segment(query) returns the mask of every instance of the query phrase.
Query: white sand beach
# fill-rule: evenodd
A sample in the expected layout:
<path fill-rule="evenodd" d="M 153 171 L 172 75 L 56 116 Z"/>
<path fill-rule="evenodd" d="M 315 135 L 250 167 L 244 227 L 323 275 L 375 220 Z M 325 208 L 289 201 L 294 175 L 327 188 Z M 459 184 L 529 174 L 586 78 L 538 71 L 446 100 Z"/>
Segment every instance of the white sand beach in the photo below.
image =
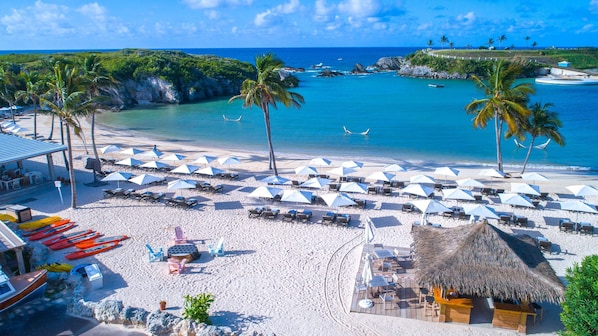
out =
<path fill-rule="evenodd" d="M 406 247 L 412 242 L 411 226 L 421 215 L 400 212 L 400 205 L 410 200 L 395 191 L 392 196 L 358 194 L 352 196 L 367 199 L 367 209 L 348 208 L 339 210 L 352 216 L 350 228 L 248 218 L 247 209 L 267 205 L 282 209 L 312 209 L 316 221 L 330 208 L 323 206 L 264 202 L 247 196 L 255 187 L 265 184 L 256 180 L 271 174 L 267 167 L 267 153 L 237 152 L 145 138 L 133 133 L 102 128 L 96 130 L 98 148 L 111 144 L 149 150 L 155 145 L 165 154 L 178 153 L 188 156 L 182 163 L 190 163 L 201 155 L 239 157 L 240 164 L 220 168 L 238 173 L 241 177 L 236 180 L 211 179 L 212 184 L 223 184 L 224 192 L 208 193 L 192 189 L 175 192 L 199 200 L 199 205 L 190 210 L 120 198 L 103 198 L 102 188 L 115 188 L 115 181 L 104 187 L 89 187 L 84 184 L 94 180 L 89 170 L 84 169 L 87 158 L 92 157 L 88 136 L 88 155 L 79 139 L 75 140 L 77 177 L 78 209 L 70 209 L 70 188 L 62 187 L 65 203 L 61 204 L 56 189 L 29 196 L 35 199 L 26 203 L 36 217 L 56 215 L 75 221 L 80 228 L 90 228 L 109 236 L 125 234 L 131 237 L 114 250 L 79 260 L 73 263 L 98 263 L 103 273 L 104 288 L 88 292 L 87 300 L 117 299 L 127 305 L 152 311 L 157 309 L 159 300 L 166 300 L 169 312 L 181 317 L 184 295 L 209 292 L 216 298 L 209 311 L 214 325 L 230 326 L 234 330 L 285 335 L 498 335 L 513 335 L 515 331 L 453 323 L 426 322 L 411 319 L 352 313 L 349 309 L 363 244 L 364 218 L 369 215 L 375 225 L 373 243 Z M 559 232 L 558 218 L 596 223 L 596 215 L 572 213 L 555 208 L 555 201 L 574 197 L 564 187 L 573 184 L 598 185 L 597 177 L 564 172 L 544 171 L 550 182 L 537 182 L 542 191 L 549 192 L 552 201 L 542 201 L 543 210 L 516 208 L 500 204 L 497 197 L 483 197 L 486 204 L 502 212 L 513 212 L 530 220 L 528 228 L 500 227 L 503 231 L 547 237 L 557 252 L 546 256 L 558 276 L 563 279 L 567 267 L 596 252 L 597 237 Z M 182 275 L 168 274 L 166 262 L 149 263 L 145 244 L 166 250 L 172 244 L 176 225 L 182 227 L 187 238 L 199 247 L 202 257 L 188 264 Z M 409 171 L 398 173 L 403 181 L 416 174 L 432 175 L 435 166 L 431 163 L 414 166 L 402 161 L 382 158 L 366 162 L 355 176 L 366 176 L 392 163 L 404 164 Z M 554 335 L 561 327 L 556 307 L 546 304 L 543 320 L 528 330 L 538 335 Z M 294 175 L 294 168 L 307 164 L 311 158 L 279 153 L 277 159 L 280 175 L 293 179 L 306 179 Z M 509 182 L 523 182 L 516 178 L 491 180 L 478 174 L 480 169 L 490 167 L 459 167 L 459 179 L 470 177 L 509 191 Z M 213 258 L 206 252 L 208 244 L 215 242 L 223 236 L 226 256 Z M 175 194 L 164 186 L 141 186 L 121 181 L 121 187 Z M 433 215 L 429 220 L 445 227 L 464 225 L 465 221 Z M 38 133 L 46 136 L 49 132 L 49 117 L 39 116 Z M 74 249 L 51 252 L 50 261 L 65 262 L 64 255 Z M 54 161 L 60 176 L 67 177 L 61 155 L 54 155 Z M 32 131 L 33 117 L 26 114 L 18 123 Z M 334 157 L 334 153 L 323 153 L 336 166 L 351 158 Z M 131 169 L 107 166 L 103 169 L 127 171 Z M 441 201 L 448 206 L 457 205 L 457 201 Z M 127 157 L 113 153 L 118 159 Z M 168 174 L 169 181 L 176 175 Z M 442 181 L 446 177 L 434 176 Z M 325 188 L 318 193 L 328 193 Z"/>

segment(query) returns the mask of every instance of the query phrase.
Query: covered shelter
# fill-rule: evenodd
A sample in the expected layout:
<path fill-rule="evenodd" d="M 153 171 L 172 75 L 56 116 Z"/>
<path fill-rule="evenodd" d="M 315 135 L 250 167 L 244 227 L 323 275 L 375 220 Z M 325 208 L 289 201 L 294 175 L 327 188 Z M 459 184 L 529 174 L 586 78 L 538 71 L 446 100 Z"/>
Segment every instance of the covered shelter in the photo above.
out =
<path fill-rule="evenodd" d="M 469 298 L 473 296 L 487 298 L 488 305 L 494 309 L 492 325 L 526 332 L 527 316 L 536 314 L 531 305 L 534 302 L 552 302 L 557 303 L 563 300 L 565 288 L 540 250 L 529 235 L 517 236 L 506 233 L 485 221 L 477 224 L 463 225 L 452 228 L 435 228 L 427 226 L 415 226 L 413 230 L 416 276 L 421 286 L 434 287 L 434 300 L 440 306 L 439 321 L 444 322 L 453 321 L 469 323 L 471 309 L 475 308 Z"/>
<path fill-rule="evenodd" d="M 25 274 L 26 272 L 24 260 L 22 252 L 23 248 L 26 244 L 21 238 L 10 229 L 7 225 L 0 221 L 0 265 L 5 265 L 5 253 L 14 249 L 18 266 L 19 274 Z"/>
<path fill-rule="evenodd" d="M 23 169 L 23 161 L 32 158 L 42 156 L 46 156 L 47 161 L 48 175 L 49 179 L 53 180 L 55 176 L 55 172 L 52 158 L 52 154 L 67 150 L 67 146 L 50 142 L 29 139 L 9 134 L 0 133 L 0 166 L 5 166 L 11 163 L 16 163 L 19 169 Z M 33 177 L 30 176 L 28 180 L 33 181 Z M 36 176 L 36 178 L 41 178 L 41 176 Z"/>

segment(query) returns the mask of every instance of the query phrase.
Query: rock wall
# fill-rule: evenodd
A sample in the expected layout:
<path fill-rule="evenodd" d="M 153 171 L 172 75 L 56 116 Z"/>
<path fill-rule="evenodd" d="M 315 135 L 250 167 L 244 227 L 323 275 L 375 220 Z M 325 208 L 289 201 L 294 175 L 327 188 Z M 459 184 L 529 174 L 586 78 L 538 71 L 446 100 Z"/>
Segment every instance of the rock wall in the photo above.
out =
<path fill-rule="evenodd" d="M 427 66 L 414 66 L 407 60 L 402 57 L 382 57 L 373 65 L 382 71 L 390 71 L 388 70 L 397 71 L 397 75 L 408 77 L 424 78 L 443 79 L 466 79 L 468 78 L 467 74 L 440 72 L 435 71 L 431 68 Z"/>

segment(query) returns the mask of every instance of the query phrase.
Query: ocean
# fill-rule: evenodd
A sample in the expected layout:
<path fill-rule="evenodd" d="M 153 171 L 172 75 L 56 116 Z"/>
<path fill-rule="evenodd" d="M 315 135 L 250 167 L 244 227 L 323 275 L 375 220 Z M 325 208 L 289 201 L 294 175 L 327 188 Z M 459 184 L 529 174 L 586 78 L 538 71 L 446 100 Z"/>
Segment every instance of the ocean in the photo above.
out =
<path fill-rule="evenodd" d="M 304 96 L 305 104 L 299 109 L 281 107 L 271 111 L 271 120 L 273 143 L 276 152 L 363 158 L 386 158 L 395 161 L 471 164 L 495 164 L 496 158 L 493 127 L 473 129 L 471 116 L 466 114 L 464 108 L 471 100 L 484 97 L 469 80 L 431 80 L 399 77 L 393 72 L 358 75 L 347 74 L 357 64 L 372 65 L 382 56 L 405 56 L 418 48 L 277 48 L 271 49 L 180 49 L 191 54 L 208 54 L 233 58 L 253 63 L 256 55 L 272 51 L 289 66 L 307 69 L 305 73 L 295 73 L 301 82 L 300 87 L 291 90 Z M 262 111 L 256 108 L 243 109 L 240 101 L 228 104 L 228 96 L 223 98 L 195 104 L 145 106 L 116 113 L 105 113 L 97 117 L 99 122 L 110 126 L 127 128 L 159 138 L 190 142 L 213 147 L 266 152 L 267 146 Z M 598 94 L 598 86 L 558 86 L 534 84 L 537 91 L 531 102 L 552 103 L 564 124 L 561 130 L 566 140 L 566 147 L 561 147 L 552 143 L 544 150 L 533 149 L 528 170 L 548 169 L 584 171 L 592 174 L 598 172 L 598 150 L 592 146 L 593 140 L 598 134 L 598 105 L 594 102 Z M 503 159 L 507 166 L 516 167 L 523 163 L 527 150 L 517 147 L 512 140 L 503 140 Z M 317 77 L 319 70 L 310 69 L 311 65 L 319 64 L 343 72 L 347 75 L 330 78 Z M 429 82 L 443 84 L 443 88 L 428 87 Z M 242 116 L 241 122 L 224 121 L 223 115 L 232 120 Z M 536 145 L 543 143 L 546 139 L 536 139 Z M 343 126 L 354 133 L 346 135 Z M 368 135 L 355 134 L 369 130 Z"/>

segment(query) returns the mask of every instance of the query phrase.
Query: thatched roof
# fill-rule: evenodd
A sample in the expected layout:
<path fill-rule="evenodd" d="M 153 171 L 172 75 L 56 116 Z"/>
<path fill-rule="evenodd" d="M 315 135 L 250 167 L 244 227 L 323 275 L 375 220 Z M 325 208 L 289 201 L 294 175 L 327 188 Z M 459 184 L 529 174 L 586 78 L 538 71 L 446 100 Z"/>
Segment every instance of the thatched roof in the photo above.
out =
<path fill-rule="evenodd" d="M 415 266 L 417 270 L 417 276 L 421 285 L 456 289 L 459 293 L 489 297 L 536 301 L 560 302 L 564 296 L 564 287 L 542 253 L 529 236 L 515 236 L 508 234 L 489 224 L 481 223 L 448 228 L 436 228 L 428 226 L 414 226 L 412 233 L 414 238 Z"/>

